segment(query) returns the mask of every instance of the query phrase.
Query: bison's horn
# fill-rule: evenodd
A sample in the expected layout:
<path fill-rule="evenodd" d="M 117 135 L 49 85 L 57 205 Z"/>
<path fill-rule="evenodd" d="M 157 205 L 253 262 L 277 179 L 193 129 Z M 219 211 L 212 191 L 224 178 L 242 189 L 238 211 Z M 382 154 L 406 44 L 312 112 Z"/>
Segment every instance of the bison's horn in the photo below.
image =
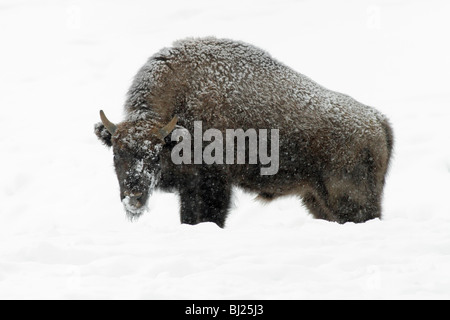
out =
<path fill-rule="evenodd" d="M 176 115 L 168 124 L 159 130 L 159 138 L 163 140 L 166 137 L 173 131 L 177 123 L 178 119 L 178 118 Z"/>
<path fill-rule="evenodd" d="M 100 114 L 101 120 L 103 124 L 109 132 L 113 135 L 114 135 L 117 129 L 117 127 L 114 123 L 110 122 L 103 111 L 102 109 L 100 112 Z"/>

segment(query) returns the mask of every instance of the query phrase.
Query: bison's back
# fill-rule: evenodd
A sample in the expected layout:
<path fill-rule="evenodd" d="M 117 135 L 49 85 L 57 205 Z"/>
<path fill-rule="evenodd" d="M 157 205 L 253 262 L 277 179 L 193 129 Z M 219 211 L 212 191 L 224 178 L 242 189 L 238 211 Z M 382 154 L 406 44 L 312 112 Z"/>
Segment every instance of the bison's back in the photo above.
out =
<path fill-rule="evenodd" d="M 351 157 L 358 158 L 356 150 L 376 145 L 385 140 L 385 132 L 379 119 L 384 117 L 375 110 L 358 102 L 349 96 L 326 89 L 307 77 L 295 71 L 274 59 L 266 52 L 249 44 L 225 39 L 203 38 L 177 41 L 171 48 L 165 48 L 150 58 L 137 75 L 130 91 L 127 105 L 129 111 L 138 110 L 144 106 L 157 116 L 169 121 L 176 113 L 180 124 L 192 131 L 194 121 L 203 121 L 203 129 L 214 128 L 224 130 L 228 128 L 257 129 L 280 129 L 280 145 L 294 142 L 294 147 L 304 151 L 323 161 L 344 159 L 347 163 Z M 349 151 L 348 145 L 352 147 L 352 154 L 345 157 L 337 157 Z"/>
<path fill-rule="evenodd" d="M 340 132 L 369 130 L 374 126 L 380 126 L 377 111 L 360 103 L 346 95 L 329 90 L 272 58 L 267 52 L 248 44 L 229 40 L 207 38 L 205 39 L 189 39 L 176 42 L 173 48 L 173 54 L 178 56 L 173 60 L 180 60 L 177 68 L 184 70 L 182 78 L 186 80 L 184 84 L 189 107 L 195 108 L 200 105 L 197 116 L 208 122 L 225 121 L 230 127 L 275 128 L 286 130 L 299 129 L 312 130 L 333 129 Z M 215 112 L 210 118 L 205 118 L 213 107 Z"/>

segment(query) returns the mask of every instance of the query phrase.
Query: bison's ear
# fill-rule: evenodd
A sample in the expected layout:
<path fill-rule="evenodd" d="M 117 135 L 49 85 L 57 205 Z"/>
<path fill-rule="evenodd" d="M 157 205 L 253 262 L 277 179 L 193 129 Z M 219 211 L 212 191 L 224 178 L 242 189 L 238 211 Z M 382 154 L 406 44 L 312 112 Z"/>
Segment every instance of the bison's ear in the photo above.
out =
<path fill-rule="evenodd" d="M 174 145 L 178 143 L 177 141 L 172 141 L 172 137 L 173 131 L 164 138 L 164 144 L 167 145 Z M 187 129 L 185 127 L 178 125 L 177 124 L 173 130 L 179 129 L 183 129 L 187 131 Z"/>
<path fill-rule="evenodd" d="M 111 139 L 112 137 L 111 133 L 108 130 L 102 123 L 97 123 L 95 126 L 95 133 L 96 135 L 102 143 L 108 147 L 111 147 L 112 145 Z"/>

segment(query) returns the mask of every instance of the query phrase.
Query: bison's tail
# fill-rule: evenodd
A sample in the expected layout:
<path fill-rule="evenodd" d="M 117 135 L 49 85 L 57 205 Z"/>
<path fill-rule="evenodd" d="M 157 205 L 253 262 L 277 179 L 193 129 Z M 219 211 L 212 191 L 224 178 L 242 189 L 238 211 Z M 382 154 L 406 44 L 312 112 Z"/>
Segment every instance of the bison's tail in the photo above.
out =
<path fill-rule="evenodd" d="M 389 167 L 389 163 L 390 164 L 393 151 L 394 141 L 393 129 L 389 121 L 385 116 L 381 116 L 379 119 L 381 123 L 383 129 L 385 133 L 388 154 L 387 161 L 387 167 Z"/>

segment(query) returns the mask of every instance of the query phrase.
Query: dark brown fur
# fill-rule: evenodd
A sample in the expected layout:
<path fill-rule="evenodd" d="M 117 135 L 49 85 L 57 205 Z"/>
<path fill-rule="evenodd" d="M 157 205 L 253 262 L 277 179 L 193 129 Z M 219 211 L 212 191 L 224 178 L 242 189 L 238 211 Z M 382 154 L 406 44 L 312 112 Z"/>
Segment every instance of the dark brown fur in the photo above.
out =
<path fill-rule="evenodd" d="M 361 222 L 381 217 L 381 203 L 384 184 L 393 146 L 393 133 L 387 119 L 377 111 L 356 101 L 348 96 L 325 89 L 308 78 L 293 71 L 275 60 L 263 51 L 239 42 L 209 38 L 186 40 L 175 44 L 173 48 L 163 50 L 152 57 L 137 75 L 128 95 L 126 106 L 127 119 L 118 125 L 118 131 L 112 136 L 101 123 L 96 126 L 96 135 L 108 146 L 113 146 L 116 157 L 126 154 L 125 163 L 115 162 L 121 188 L 121 199 L 127 199 L 127 211 L 132 217 L 141 214 L 141 209 L 154 188 L 179 193 L 181 202 L 181 222 L 191 224 L 209 221 L 224 227 L 230 204 L 232 186 L 237 186 L 260 195 L 258 199 L 268 201 L 285 195 L 298 195 L 315 218 L 339 222 Z M 164 142 L 159 141 L 155 133 L 175 116 L 179 118 L 178 124 L 192 133 L 194 121 L 202 121 L 204 130 L 215 128 L 225 133 L 225 129 L 278 129 L 280 137 L 279 172 L 272 176 L 260 176 L 261 164 L 251 165 L 174 165 L 170 156 L 175 143 L 167 136 Z"/>

